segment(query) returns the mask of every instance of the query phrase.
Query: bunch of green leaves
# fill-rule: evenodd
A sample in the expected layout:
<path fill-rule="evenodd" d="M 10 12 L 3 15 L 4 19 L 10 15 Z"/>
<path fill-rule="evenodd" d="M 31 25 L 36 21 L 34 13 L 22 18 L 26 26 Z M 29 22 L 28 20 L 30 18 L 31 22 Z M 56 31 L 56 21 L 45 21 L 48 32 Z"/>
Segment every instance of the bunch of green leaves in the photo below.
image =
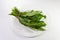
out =
<path fill-rule="evenodd" d="M 21 12 L 15 7 L 12 11 L 10 15 L 12 15 L 18 18 L 19 22 L 24 25 L 30 28 L 40 30 L 44 31 L 46 29 L 42 28 L 46 26 L 46 23 L 40 19 L 42 19 L 42 18 L 46 19 L 46 15 L 43 15 L 42 11 L 35 11 L 33 10 L 29 11 Z"/>

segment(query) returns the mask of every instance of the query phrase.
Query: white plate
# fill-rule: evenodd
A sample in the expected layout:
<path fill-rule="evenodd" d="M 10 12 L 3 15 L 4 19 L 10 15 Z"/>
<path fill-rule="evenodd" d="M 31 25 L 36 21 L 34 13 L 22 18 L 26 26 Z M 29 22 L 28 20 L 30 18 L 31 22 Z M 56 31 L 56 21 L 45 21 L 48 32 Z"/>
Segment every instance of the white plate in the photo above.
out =
<path fill-rule="evenodd" d="M 45 8 L 43 4 L 40 5 L 40 3 L 39 0 L 38 1 L 35 1 L 35 0 L 30 0 L 30 1 L 26 0 L 24 2 L 23 0 L 17 1 L 18 4 L 16 4 L 16 6 L 20 11 L 26 11 L 26 10 L 40 10 L 43 11 L 43 14 L 47 15 L 46 23 L 47 21 L 49 21 L 49 20 L 47 20 L 50 16 L 48 16 L 49 14 L 47 14 L 47 11 L 46 11 L 47 9 L 46 10 L 44 9 Z M 13 23 L 13 29 L 15 34 L 15 33 L 20 36 L 29 37 L 31 38 L 31 37 L 36 37 L 36 36 L 42 35 L 43 33 L 45 33 L 45 31 L 36 31 L 36 30 L 35 31 L 20 24 L 18 20 L 13 18 L 12 19 L 14 19 L 12 22 L 15 22 Z M 46 26 L 46 31 L 47 31 L 47 26 Z M 42 2 L 41 3 L 42 3 Z M 48 25 L 48 24 L 47 24 Z"/>

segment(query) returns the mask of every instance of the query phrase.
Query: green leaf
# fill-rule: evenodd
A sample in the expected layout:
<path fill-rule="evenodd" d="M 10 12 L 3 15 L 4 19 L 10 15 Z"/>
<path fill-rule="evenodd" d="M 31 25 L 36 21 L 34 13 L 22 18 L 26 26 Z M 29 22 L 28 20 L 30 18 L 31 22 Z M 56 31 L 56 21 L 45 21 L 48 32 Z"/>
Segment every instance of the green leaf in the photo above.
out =
<path fill-rule="evenodd" d="M 42 12 L 41 11 L 37 11 L 31 10 L 32 11 L 22 12 L 23 17 L 24 16 L 32 16 L 37 14 L 41 14 Z"/>
<path fill-rule="evenodd" d="M 16 17 L 17 16 L 19 16 L 20 12 L 19 11 L 15 6 L 12 10 L 12 11 L 10 15 L 12 15 Z"/>

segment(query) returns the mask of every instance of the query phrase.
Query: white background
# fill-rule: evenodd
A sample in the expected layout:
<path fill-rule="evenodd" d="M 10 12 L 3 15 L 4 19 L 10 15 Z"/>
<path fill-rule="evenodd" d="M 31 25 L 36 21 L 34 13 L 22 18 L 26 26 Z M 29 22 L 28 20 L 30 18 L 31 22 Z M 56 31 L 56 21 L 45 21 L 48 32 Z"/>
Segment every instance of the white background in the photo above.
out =
<path fill-rule="evenodd" d="M 60 40 L 60 0 L 0 0 L 0 40 Z M 11 11 L 12 8 L 15 7 L 15 6 L 21 10 L 21 11 L 33 9 L 42 10 L 45 14 L 46 12 L 47 18 L 48 24 L 47 22 L 48 26 L 47 24 L 47 29 L 46 33 L 38 37 L 32 38 L 27 38 L 19 36 L 18 36 L 15 34 L 13 32 L 11 28 L 12 26 L 12 17 L 8 15 Z"/>

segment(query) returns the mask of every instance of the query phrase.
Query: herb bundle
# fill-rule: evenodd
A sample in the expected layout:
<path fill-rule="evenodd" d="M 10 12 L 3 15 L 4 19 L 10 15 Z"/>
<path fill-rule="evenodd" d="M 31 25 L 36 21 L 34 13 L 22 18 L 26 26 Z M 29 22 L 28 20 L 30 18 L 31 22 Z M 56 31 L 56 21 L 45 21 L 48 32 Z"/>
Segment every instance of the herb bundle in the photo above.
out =
<path fill-rule="evenodd" d="M 10 15 L 12 15 L 16 17 L 17 19 L 18 17 L 19 22 L 24 25 L 30 28 L 39 30 L 44 31 L 46 29 L 42 28 L 46 26 L 46 24 L 42 19 L 41 21 L 42 18 L 46 19 L 46 15 L 43 15 L 42 11 L 36 11 L 32 10 L 30 11 L 20 12 L 15 6 L 13 10 L 12 8 L 12 11 Z"/>

